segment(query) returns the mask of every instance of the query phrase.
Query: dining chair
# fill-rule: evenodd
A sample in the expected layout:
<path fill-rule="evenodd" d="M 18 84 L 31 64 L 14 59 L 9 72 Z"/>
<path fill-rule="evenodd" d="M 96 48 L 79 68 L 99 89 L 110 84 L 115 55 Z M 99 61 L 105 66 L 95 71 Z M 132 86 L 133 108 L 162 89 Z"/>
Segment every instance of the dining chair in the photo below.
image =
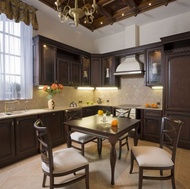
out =
<path fill-rule="evenodd" d="M 97 137 L 89 134 L 83 133 L 76 131 L 74 132 L 72 132 L 70 136 L 71 138 L 71 147 L 72 147 L 81 151 L 81 152 L 84 157 L 85 145 L 86 144 L 90 142 L 96 142 Z M 70 114 L 70 112 L 73 110 L 65 110 L 65 121 L 68 121 L 76 119 L 82 118 L 82 112 Z M 80 147 L 77 146 L 80 145 Z M 79 145 L 76 145 L 77 144 Z"/>
<path fill-rule="evenodd" d="M 121 159 L 122 147 L 122 146 L 126 145 L 129 152 L 128 134 L 129 133 L 126 133 L 120 137 L 119 138 L 118 140 L 119 144 L 119 154 L 118 159 Z M 117 114 L 118 117 L 129 118 L 130 118 L 130 116 L 131 108 L 127 108 L 129 109 L 126 109 L 122 111 L 116 110 Z"/>
<path fill-rule="evenodd" d="M 85 179 L 85 183 L 86 189 L 89 189 L 89 163 L 79 152 L 72 148 L 68 148 L 59 150 L 53 152 L 52 149 L 51 138 L 48 127 L 43 126 L 43 122 L 39 119 L 35 121 L 34 126 L 38 140 L 40 144 L 40 149 L 42 164 L 42 169 L 44 174 L 43 177 L 42 187 L 46 187 L 46 180 L 48 175 L 50 179 L 50 189 L 61 187 L 64 187 L 79 181 L 80 180 Z M 61 177 L 61 176 L 66 178 L 62 183 L 55 182 L 55 178 L 57 177 Z"/>
<path fill-rule="evenodd" d="M 131 164 L 130 173 L 132 173 L 134 162 L 135 159 L 139 167 L 139 180 L 138 189 L 142 189 L 143 179 L 156 180 L 164 180 L 171 179 L 173 188 L 174 189 L 176 188 L 175 183 L 175 176 L 174 172 L 175 168 L 175 163 L 176 151 L 178 143 L 180 133 L 183 122 L 174 118 L 170 117 L 163 117 L 161 122 L 161 126 L 160 143 L 159 147 L 153 146 L 133 146 L 131 149 Z M 160 176 L 153 176 L 143 175 L 143 174 L 145 170 L 156 170 L 160 171 Z M 163 176 L 163 172 L 164 170 L 168 170 L 171 171 L 167 174 Z"/>

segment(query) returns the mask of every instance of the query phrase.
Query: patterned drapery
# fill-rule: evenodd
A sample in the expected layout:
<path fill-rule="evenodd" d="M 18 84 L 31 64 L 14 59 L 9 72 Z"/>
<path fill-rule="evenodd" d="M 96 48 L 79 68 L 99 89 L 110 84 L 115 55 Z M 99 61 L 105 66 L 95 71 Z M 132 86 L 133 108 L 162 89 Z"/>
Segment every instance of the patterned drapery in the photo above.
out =
<path fill-rule="evenodd" d="M 32 24 L 33 28 L 33 29 L 38 30 L 38 25 L 36 13 L 37 9 L 19 0 L 0 0 L 0 14 L 3 13 L 7 16 L 8 19 L 12 20 L 14 19 L 17 23 L 21 21 L 22 21 L 27 25 L 28 25 Z"/>

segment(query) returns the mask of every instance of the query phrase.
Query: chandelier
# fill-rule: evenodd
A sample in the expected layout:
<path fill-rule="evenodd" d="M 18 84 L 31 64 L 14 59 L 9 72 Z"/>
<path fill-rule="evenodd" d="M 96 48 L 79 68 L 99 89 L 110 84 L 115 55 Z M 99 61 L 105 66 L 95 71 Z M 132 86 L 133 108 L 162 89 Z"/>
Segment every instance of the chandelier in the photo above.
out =
<path fill-rule="evenodd" d="M 75 7 L 73 8 L 70 7 L 69 4 L 70 1 L 68 0 L 68 2 L 66 6 L 64 6 L 63 7 L 62 2 L 59 1 L 61 0 L 57 0 L 55 3 L 56 7 L 57 7 L 58 15 L 61 21 L 62 22 L 66 22 L 68 20 L 69 16 L 73 18 L 75 23 L 75 26 L 78 26 L 79 22 L 79 19 L 84 17 L 84 23 L 87 23 L 92 24 L 93 22 L 94 17 L 93 15 L 97 8 L 96 0 L 93 0 L 93 5 L 92 3 L 90 10 L 85 4 L 85 0 L 83 0 L 84 6 L 80 8 L 78 6 L 78 0 L 75 0 Z"/>

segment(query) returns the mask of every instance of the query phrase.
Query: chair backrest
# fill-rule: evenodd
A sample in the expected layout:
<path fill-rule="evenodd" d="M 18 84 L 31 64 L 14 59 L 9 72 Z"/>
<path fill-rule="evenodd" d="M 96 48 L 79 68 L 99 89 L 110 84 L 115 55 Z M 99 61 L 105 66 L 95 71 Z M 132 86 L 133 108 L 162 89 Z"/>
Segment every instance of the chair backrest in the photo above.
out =
<path fill-rule="evenodd" d="M 46 127 L 44 127 L 42 122 L 39 118 L 38 120 L 36 120 L 34 124 L 34 128 L 36 129 L 36 133 L 38 140 L 40 144 L 40 150 L 41 156 L 41 160 L 49 166 L 49 170 L 51 174 L 54 168 L 53 166 L 53 162 L 52 147 L 49 131 L 50 130 Z"/>
<path fill-rule="evenodd" d="M 127 108 L 129 109 L 116 109 L 117 115 L 117 117 L 125 117 L 130 118 L 130 116 L 131 108 Z"/>
<path fill-rule="evenodd" d="M 76 119 L 82 118 L 82 113 L 81 109 L 79 110 L 71 110 L 67 109 L 69 110 L 65 110 L 65 120 L 68 121 Z"/>
<path fill-rule="evenodd" d="M 172 157 L 172 161 L 175 162 L 176 151 L 180 134 L 180 133 L 183 123 L 181 120 L 176 119 L 172 117 L 164 117 L 162 118 L 161 127 L 161 132 L 160 143 L 160 147 L 163 148 L 165 147 L 170 150 Z"/>

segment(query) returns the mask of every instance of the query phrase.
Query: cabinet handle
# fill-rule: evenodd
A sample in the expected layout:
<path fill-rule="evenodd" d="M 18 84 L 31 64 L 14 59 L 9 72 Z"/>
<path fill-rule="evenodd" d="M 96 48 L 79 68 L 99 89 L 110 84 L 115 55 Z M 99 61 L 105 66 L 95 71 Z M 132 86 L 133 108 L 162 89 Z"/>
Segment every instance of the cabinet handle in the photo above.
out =
<path fill-rule="evenodd" d="M 19 121 L 17 119 L 17 125 L 19 125 Z"/>
<path fill-rule="evenodd" d="M 53 116 L 57 115 L 55 114 L 57 113 L 52 113 Z"/>
<path fill-rule="evenodd" d="M 14 126 L 14 122 L 12 121 L 11 125 Z"/>

